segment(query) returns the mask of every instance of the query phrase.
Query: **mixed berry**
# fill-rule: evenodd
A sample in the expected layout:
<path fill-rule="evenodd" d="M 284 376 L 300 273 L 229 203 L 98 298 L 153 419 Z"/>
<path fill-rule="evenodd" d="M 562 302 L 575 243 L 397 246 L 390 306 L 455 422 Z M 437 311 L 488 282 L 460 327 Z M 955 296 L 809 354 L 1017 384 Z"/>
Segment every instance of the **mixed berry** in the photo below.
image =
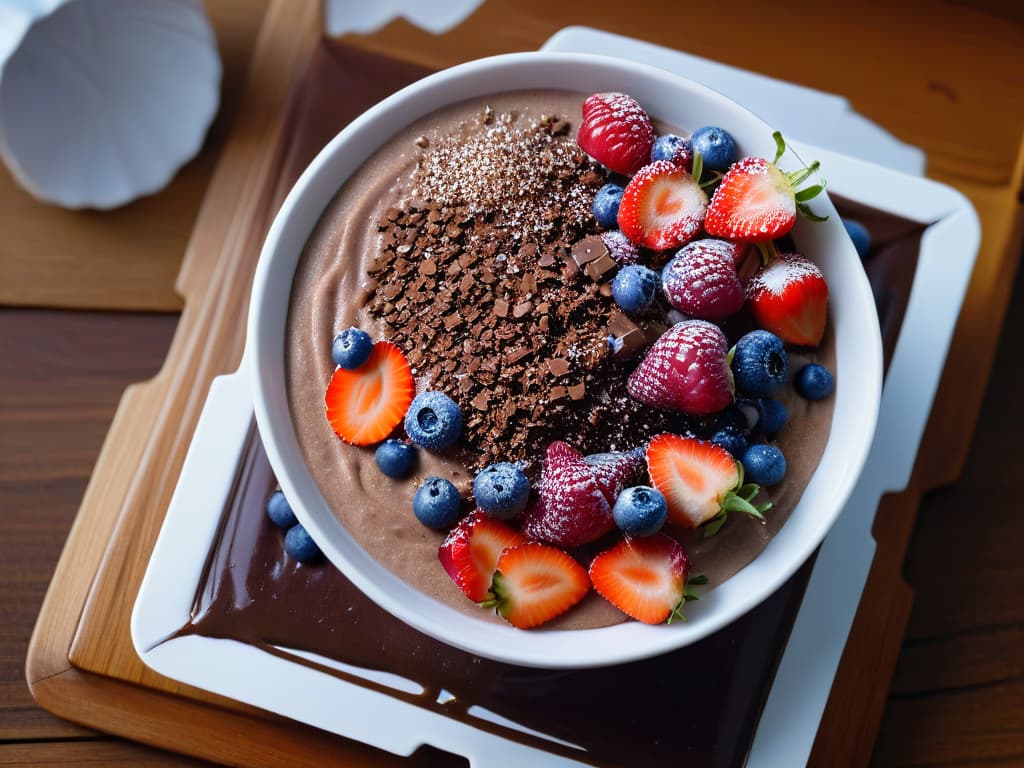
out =
<path fill-rule="evenodd" d="M 787 462 L 775 439 L 790 417 L 778 395 L 790 386 L 809 402 L 830 396 L 835 386 L 831 372 L 812 362 L 791 376 L 791 351 L 820 345 L 826 330 L 828 289 L 819 267 L 794 250 L 786 237 L 799 215 L 816 218 L 805 205 L 824 185 L 806 185 L 818 164 L 787 174 L 777 167 L 786 146 L 777 133 L 775 158 L 739 157 L 735 139 L 720 126 L 704 126 L 689 136 L 657 133 L 644 108 L 628 95 L 604 92 L 585 99 L 577 146 L 607 171 L 607 184 L 593 184 L 590 230 L 572 251 L 577 270 L 603 279 L 615 312 L 627 319 L 629 333 L 609 333 L 607 354 L 624 401 L 657 417 L 642 443 L 586 455 L 563 438 L 532 447 L 534 460 L 492 460 L 475 475 L 469 499 L 448 478 L 424 477 L 410 493 L 411 514 L 424 526 L 447 533 L 437 553 L 441 566 L 464 596 L 522 628 L 538 626 L 566 612 L 594 591 L 628 616 L 650 624 L 677 619 L 699 577 L 689 578 L 690 563 L 677 534 L 684 529 L 702 529 L 704 537 L 718 535 L 734 512 L 762 521 L 772 506 L 770 489 L 785 479 Z M 376 446 L 375 461 L 382 475 L 397 479 L 414 476 L 420 451 L 452 453 L 466 440 L 458 393 L 430 381 L 415 395 L 414 369 L 425 350 L 402 350 L 355 327 L 340 331 L 331 349 L 336 368 L 325 396 L 327 418 L 338 437 L 353 446 Z M 274 496 L 267 514 L 287 531 L 297 558 L 310 557 L 308 534 L 283 511 L 288 502 Z M 547 364 L 553 378 L 569 369 L 565 360 L 553 359 Z M 533 311 L 525 304 L 504 308 L 506 313 Z M 473 399 L 473 409 L 502 406 Z M 606 255 L 595 257 L 594 242 Z"/>

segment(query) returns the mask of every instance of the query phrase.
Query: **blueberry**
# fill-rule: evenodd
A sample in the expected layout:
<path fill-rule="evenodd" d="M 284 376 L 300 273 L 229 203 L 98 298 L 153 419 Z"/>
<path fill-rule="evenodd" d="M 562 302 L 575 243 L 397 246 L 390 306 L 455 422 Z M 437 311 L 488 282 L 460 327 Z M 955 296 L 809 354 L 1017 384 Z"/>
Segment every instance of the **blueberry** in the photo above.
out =
<path fill-rule="evenodd" d="M 694 152 L 699 152 L 702 156 L 704 169 L 725 172 L 735 160 L 737 151 L 735 140 L 727 131 L 716 126 L 705 126 L 694 132 L 691 138 L 692 147 Z"/>
<path fill-rule="evenodd" d="M 375 452 L 375 461 L 381 472 L 389 477 L 398 479 L 406 477 L 410 474 L 416 462 L 416 449 L 410 444 L 394 439 L 388 439 L 379 445 Z"/>
<path fill-rule="evenodd" d="M 297 523 L 297 519 L 282 491 L 278 490 L 271 494 L 266 505 L 266 512 L 273 524 L 282 529 L 288 530 Z"/>
<path fill-rule="evenodd" d="M 798 394 L 809 400 L 820 400 L 829 396 L 834 390 L 834 377 L 826 368 L 818 364 L 807 364 L 797 374 L 794 381 L 794 385 Z"/>
<path fill-rule="evenodd" d="M 762 421 L 762 429 L 766 435 L 772 436 L 778 433 L 784 425 L 788 418 L 788 413 L 784 404 L 776 399 L 766 398 L 761 401 Z"/>
<path fill-rule="evenodd" d="M 299 562 L 308 564 L 318 562 L 322 557 L 321 551 L 304 527 L 300 524 L 296 524 L 287 530 L 285 537 L 284 548 L 288 555 Z"/>
<path fill-rule="evenodd" d="M 657 272 L 640 265 L 633 264 L 626 266 L 619 270 L 612 282 L 612 294 L 617 305 L 627 312 L 634 313 L 645 311 L 650 308 L 661 289 L 661 279 Z"/>
<path fill-rule="evenodd" d="M 776 393 L 788 378 L 789 369 L 787 353 L 780 338 L 772 333 L 762 330 L 754 330 L 740 338 L 736 345 L 731 366 L 734 375 L 736 388 L 751 397 L 769 397 Z"/>
<path fill-rule="evenodd" d="M 502 462 L 489 465 L 476 475 L 473 485 L 473 493 L 478 507 L 493 517 L 508 518 L 515 516 L 525 508 L 530 490 L 530 482 L 521 469 L 513 463 Z"/>
<path fill-rule="evenodd" d="M 367 361 L 374 347 L 371 337 L 365 332 L 360 329 L 352 327 L 341 332 L 335 337 L 332 347 L 332 358 L 336 365 L 347 370 L 354 370 Z"/>
<path fill-rule="evenodd" d="M 745 480 L 763 486 L 770 486 L 775 485 L 781 481 L 785 475 L 787 467 L 785 459 L 782 453 L 776 446 L 762 443 L 750 446 L 743 455 L 742 462 L 744 468 Z"/>
<path fill-rule="evenodd" d="M 727 450 L 732 456 L 738 460 L 742 458 L 747 448 L 747 441 L 745 437 L 741 432 L 728 428 L 726 429 L 721 429 L 714 433 L 710 439 L 711 442 Z"/>
<path fill-rule="evenodd" d="M 632 536 L 643 537 L 652 535 L 662 528 L 667 518 L 667 505 L 665 497 L 655 488 L 644 486 L 635 486 L 621 491 L 613 507 L 613 517 L 616 524 L 622 531 Z"/>
<path fill-rule="evenodd" d="M 747 415 L 736 402 L 734 402 L 712 416 L 710 420 L 710 431 L 715 432 L 724 429 L 731 429 L 738 432 L 745 433 L 750 431 L 751 427 Z"/>
<path fill-rule="evenodd" d="M 439 450 L 449 447 L 460 437 L 463 424 L 462 415 L 458 405 L 448 396 L 438 391 L 427 391 L 416 396 L 410 405 L 405 417 L 404 424 L 407 433 L 414 442 L 423 447 L 432 450 Z"/>
<path fill-rule="evenodd" d="M 692 145 L 689 139 L 673 134 L 665 134 L 657 137 L 652 147 L 651 158 L 652 162 L 663 160 L 670 162 L 689 171 L 692 167 L 693 151 Z"/>
<path fill-rule="evenodd" d="M 851 219 L 843 219 L 842 222 L 848 234 L 852 241 L 859 256 L 863 259 L 867 254 L 871 245 L 871 240 L 869 232 L 861 222 Z"/>
<path fill-rule="evenodd" d="M 599 227 L 606 229 L 612 229 L 617 227 L 617 218 L 624 187 L 609 182 L 599 189 L 595 196 L 592 208 L 593 215 Z"/>
<path fill-rule="evenodd" d="M 429 477 L 417 491 L 413 500 L 413 511 L 417 519 L 424 525 L 431 528 L 440 529 L 447 528 L 456 522 L 460 516 L 461 506 L 461 498 L 455 486 L 449 480 L 439 477 Z"/>

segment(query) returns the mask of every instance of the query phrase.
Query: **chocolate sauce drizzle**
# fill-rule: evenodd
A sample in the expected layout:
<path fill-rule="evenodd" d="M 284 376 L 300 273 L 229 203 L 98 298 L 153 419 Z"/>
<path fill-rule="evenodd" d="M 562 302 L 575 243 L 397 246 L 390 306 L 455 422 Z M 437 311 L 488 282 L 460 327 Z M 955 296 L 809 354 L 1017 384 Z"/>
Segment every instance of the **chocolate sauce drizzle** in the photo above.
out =
<path fill-rule="evenodd" d="M 764 603 L 716 634 L 692 646 L 656 658 L 613 667 L 582 670 L 541 670 L 493 662 L 449 647 L 406 626 L 370 601 L 330 564 L 309 566 L 292 561 L 283 550 L 283 533 L 268 522 L 263 507 L 276 482 L 254 429 L 193 606 L 191 621 L 176 634 L 231 639 L 260 648 L 266 652 L 533 746 L 597 765 L 660 766 L 742 766 L 810 571 L 810 562 Z M 866 223 L 875 243 L 865 263 L 880 311 L 886 367 L 891 359 L 908 300 L 924 226 L 878 211 L 836 200 L 844 214 Z M 417 694 L 328 665 L 329 660 L 402 677 Z M 547 739 L 477 717 L 479 707 L 552 738 Z M 323 664 L 296 653 L 308 652 L 325 658 Z M 576 750 L 554 740 L 579 745 Z"/>

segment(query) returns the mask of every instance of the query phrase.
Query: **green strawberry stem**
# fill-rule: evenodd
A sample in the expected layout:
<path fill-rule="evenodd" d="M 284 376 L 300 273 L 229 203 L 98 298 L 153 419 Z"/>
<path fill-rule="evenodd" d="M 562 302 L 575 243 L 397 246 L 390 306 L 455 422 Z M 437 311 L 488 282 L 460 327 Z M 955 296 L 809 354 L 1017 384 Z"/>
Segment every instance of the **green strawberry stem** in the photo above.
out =
<path fill-rule="evenodd" d="M 682 596 L 680 600 L 668 617 L 666 623 L 670 624 L 677 619 L 684 622 L 687 620 L 682 610 L 686 602 L 691 601 L 699 600 L 699 596 L 691 590 L 691 586 L 699 586 L 707 584 L 708 580 L 706 576 L 701 573 L 690 578 L 685 582 Z"/>
<path fill-rule="evenodd" d="M 702 153 L 698 151 L 694 151 L 692 160 L 691 173 L 692 178 L 699 183 L 703 172 L 703 160 Z"/>
<path fill-rule="evenodd" d="M 826 183 L 824 179 L 819 183 L 802 190 L 797 190 L 798 186 L 805 181 L 821 167 L 819 161 L 815 161 L 800 170 L 785 174 L 787 180 L 793 190 L 797 209 L 799 213 L 809 220 L 819 222 L 826 221 L 828 217 L 821 217 L 813 213 L 805 203 L 817 196 L 825 189 Z M 775 131 L 772 135 L 776 145 L 776 154 L 771 165 L 777 165 L 787 148 L 780 131 Z"/>
<path fill-rule="evenodd" d="M 765 520 L 763 513 L 772 508 L 772 502 L 766 502 L 759 505 L 752 504 L 753 500 L 760 491 L 760 486 L 755 483 L 744 483 L 744 472 L 743 465 L 736 461 L 738 474 L 737 484 L 725 494 L 722 500 L 719 513 L 709 520 L 704 527 L 704 538 L 710 538 L 718 533 L 727 520 L 729 512 L 742 512 L 763 521 Z"/>

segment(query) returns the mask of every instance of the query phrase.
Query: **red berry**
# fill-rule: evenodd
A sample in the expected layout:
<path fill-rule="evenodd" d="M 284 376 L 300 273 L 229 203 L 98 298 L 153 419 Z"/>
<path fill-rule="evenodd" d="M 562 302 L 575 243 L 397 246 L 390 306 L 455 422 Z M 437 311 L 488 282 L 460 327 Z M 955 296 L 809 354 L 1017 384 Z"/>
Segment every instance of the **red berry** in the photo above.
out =
<path fill-rule="evenodd" d="M 527 542 L 504 550 L 498 560 L 491 589 L 494 599 L 485 603 L 485 607 L 494 607 L 498 613 L 516 627 L 525 629 L 544 623 L 560 615 L 582 600 L 590 590 L 590 581 L 585 569 L 564 551 L 535 542 Z"/>
<path fill-rule="evenodd" d="M 633 618 L 648 624 L 657 624 L 666 621 L 683 604 L 688 568 L 688 562 L 685 552 L 676 540 L 664 534 L 659 533 L 649 537 L 626 539 L 595 557 L 590 566 L 589 575 L 595 590 L 616 607 Z"/>
<path fill-rule="evenodd" d="M 402 352 L 392 342 L 380 341 L 375 344 L 369 358 L 359 367 L 351 370 L 336 368 L 326 391 L 325 402 L 327 418 L 338 437 L 353 445 L 370 445 L 384 439 L 402 420 L 413 398 L 414 385 L 410 367 Z"/>
<path fill-rule="evenodd" d="M 735 163 L 723 177 L 709 204 L 704 225 L 708 234 L 747 242 L 762 242 L 775 239 L 789 232 L 795 223 L 797 211 L 794 188 L 783 172 L 763 158 L 749 157 Z"/>
<path fill-rule="evenodd" d="M 812 262 L 797 253 L 784 253 L 773 259 L 759 270 L 747 285 L 746 294 L 755 323 L 761 328 L 772 332 L 788 343 L 806 346 L 817 346 L 823 337 L 827 319 L 828 288 L 821 270 Z"/>
<path fill-rule="evenodd" d="M 627 390 L 635 400 L 660 408 L 695 415 L 705 415 L 719 411 L 732 402 L 734 390 L 732 372 L 727 362 L 728 342 L 720 327 L 702 320 L 687 320 L 676 324 L 657 340 L 627 381 Z"/>
<path fill-rule="evenodd" d="M 557 441 L 550 444 L 547 450 L 536 500 L 527 510 L 524 517 L 523 532 L 527 538 L 544 541 L 566 547 L 574 547 L 593 541 L 615 528 L 611 507 L 619 491 L 630 483 L 642 465 L 642 460 L 637 455 L 621 453 L 600 454 L 584 458 L 579 452 L 564 442 Z"/>
<path fill-rule="evenodd" d="M 648 446 L 646 459 L 652 483 L 666 498 L 670 522 L 693 529 L 717 516 L 728 493 L 736 488 L 740 479 L 737 462 L 728 451 L 716 444 L 666 433 L 654 437 Z"/>
<path fill-rule="evenodd" d="M 630 176 L 648 161 L 655 134 L 651 120 L 641 106 L 630 96 L 619 93 L 599 93 L 586 98 L 582 108 L 582 120 L 576 141 L 585 152 L 614 172 Z"/>
<path fill-rule="evenodd" d="M 618 213 L 619 227 L 629 239 L 641 246 L 660 251 L 678 247 L 690 241 L 700 230 L 708 203 L 707 196 L 688 172 L 668 161 L 663 160 L 646 165 L 636 173 L 624 190 Z"/>
<path fill-rule="evenodd" d="M 673 307 L 689 316 L 709 320 L 721 320 L 734 314 L 742 308 L 745 298 L 744 291 L 737 274 L 736 263 L 736 253 L 741 249 L 735 244 L 724 240 L 712 239 L 703 239 L 688 243 L 664 268 L 662 274 L 663 291 L 666 299 Z"/>
<path fill-rule="evenodd" d="M 524 542 L 525 538 L 508 525 L 478 510 L 465 518 L 449 533 L 439 549 L 438 556 L 443 568 L 457 586 L 473 601 L 480 602 L 491 596 L 490 587 L 499 556 L 507 548 Z"/>

